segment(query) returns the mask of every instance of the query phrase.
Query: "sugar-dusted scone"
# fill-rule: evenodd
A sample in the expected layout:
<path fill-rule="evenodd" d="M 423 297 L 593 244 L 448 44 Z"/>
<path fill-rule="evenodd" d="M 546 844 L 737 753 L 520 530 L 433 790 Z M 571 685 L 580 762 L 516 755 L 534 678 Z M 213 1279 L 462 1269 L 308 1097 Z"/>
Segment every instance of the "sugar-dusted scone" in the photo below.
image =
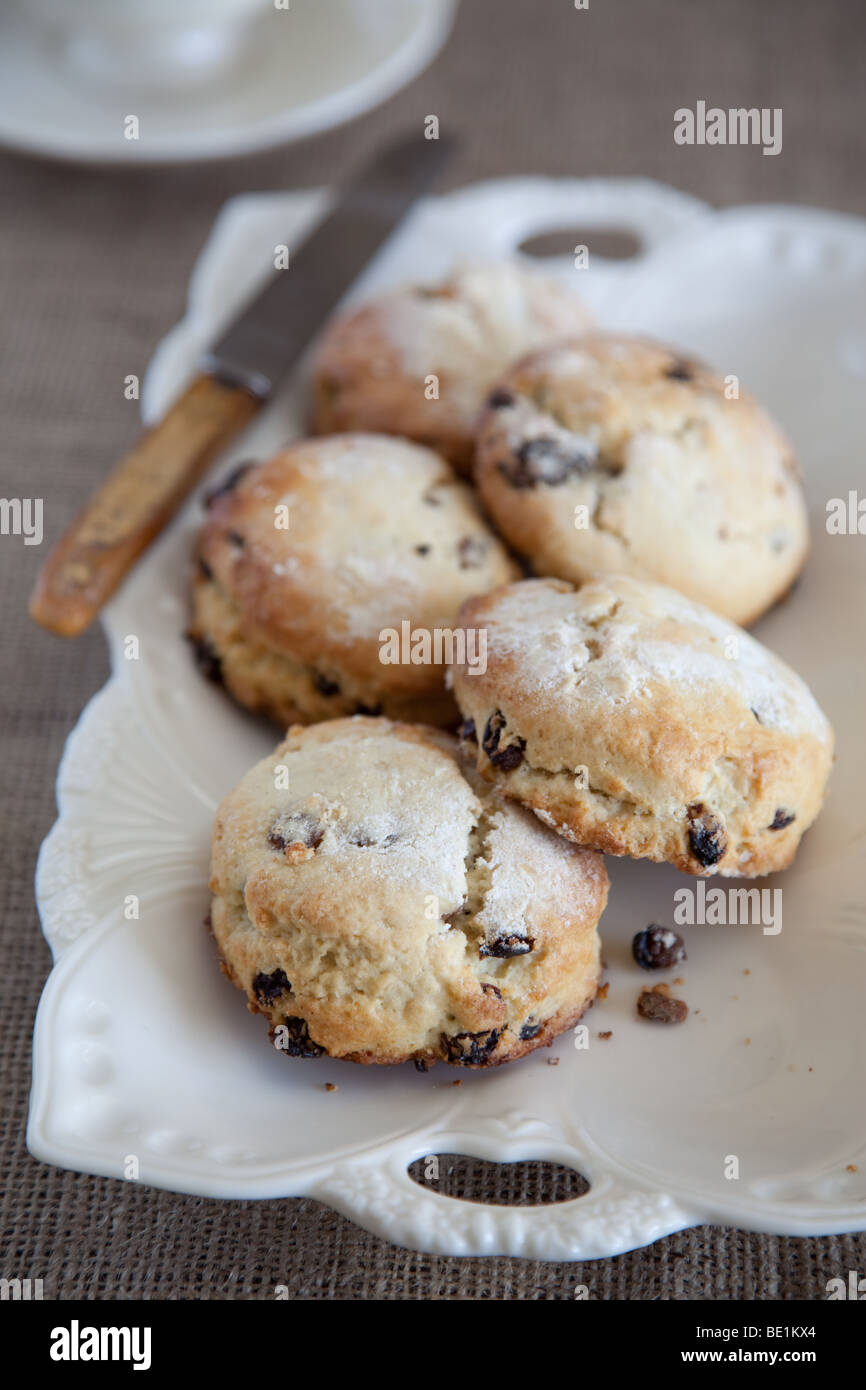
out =
<path fill-rule="evenodd" d="M 313 431 L 320 433 L 365 429 L 404 436 L 435 447 L 464 472 L 471 467 L 477 421 L 487 392 L 513 360 L 549 341 L 581 333 L 593 323 L 581 299 L 565 281 L 518 262 L 500 262 L 463 269 L 441 284 L 405 286 L 382 294 L 341 316 L 327 329 L 316 356 L 313 377 Z"/>
<path fill-rule="evenodd" d="M 385 436 L 345 435 L 297 442 L 267 464 L 237 472 L 212 496 L 198 544 L 190 636 L 205 672 L 221 680 L 237 701 L 286 725 L 363 712 L 446 725 L 457 720 L 457 710 L 443 680 L 449 639 L 462 600 L 515 576 L 518 571 L 480 513 L 474 494 L 443 459 L 428 449 Z M 430 633 L 426 652 L 418 632 Z"/>
<path fill-rule="evenodd" d="M 669 585 L 738 623 L 750 623 L 789 589 L 804 563 L 808 545 L 807 515 L 796 463 L 789 443 L 764 410 L 744 392 L 728 400 L 734 386 L 667 347 L 640 339 L 595 334 L 544 349 L 515 365 L 492 394 L 479 429 L 476 481 L 487 510 L 507 541 L 530 562 L 534 573 L 580 582 L 595 573 L 618 572 Z"/>
<path fill-rule="evenodd" d="M 524 809 L 499 798 L 460 756 L 456 739 L 437 730 L 359 716 L 291 730 L 282 745 L 248 773 L 218 809 L 211 856 L 212 927 L 227 974 L 246 993 L 252 1010 L 266 1015 L 274 1044 L 294 1057 L 322 1055 L 365 1063 L 394 1063 L 414 1059 L 422 1069 L 436 1058 L 460 1066 L 491 1066 L 520 1057 L 574 1024 L 595 995 L 600 969 L 597 923 L 605 905 L 609 883 L 601 857 L 557 837 Z"/>
<path fill-rule="evenodd" d="M 670 862 L 689 874 L 754 877 L 787 867 L 821 806 L 832 760 L 833 731 L 804 682 L 787 665 L 736 626 L 667 588 L 622 576 L 604 576 L 578 588 L 559 580 L 525 580 L 466 603 L 462 622 L 487 631 L 487 665 L 482 675 L 455 665 L 452 684 L 466 722 L 463 741 L 474 748 L 480 772 L 562 834 L 605 853 Z"/>

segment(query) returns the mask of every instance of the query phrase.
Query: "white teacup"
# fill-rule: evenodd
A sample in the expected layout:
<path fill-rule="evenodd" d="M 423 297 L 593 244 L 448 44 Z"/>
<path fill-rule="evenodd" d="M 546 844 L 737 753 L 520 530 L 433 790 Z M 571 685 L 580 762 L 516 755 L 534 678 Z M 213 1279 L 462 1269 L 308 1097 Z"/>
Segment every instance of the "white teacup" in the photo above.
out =
<path fill-rule="evenodd" d="M 184 85 L 190 81 L 215 78 L 231 66 L 246 49 L 257 16 L 275 8 L 275 0 L 25 0 L 25 13 L 40 20 L 62 44 L 66 58 L 86 77 L 124 85 Z"/>

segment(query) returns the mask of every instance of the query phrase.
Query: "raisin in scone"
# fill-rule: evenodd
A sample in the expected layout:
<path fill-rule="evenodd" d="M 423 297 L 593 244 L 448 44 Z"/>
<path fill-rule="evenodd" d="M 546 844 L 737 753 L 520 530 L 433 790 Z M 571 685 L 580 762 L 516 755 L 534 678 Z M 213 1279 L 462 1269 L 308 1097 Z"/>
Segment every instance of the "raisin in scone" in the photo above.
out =
<path fill-rule="evenodd" d="M 360 716 L 292 730 L 274 753 L 252 769 L 218 808 L 211 855 L 212 927 L 228 976 L 247 994 L 250 1009 L 267 1017 L 275 1046 L 296 1057 L 323 1055 L 365 1063 L 399 1063 L 413 1058 L 422 1069 L 437 1058 L 459 1066 L 491 1066 L 520 1057 L 574 1024 L 596 994 L 600 968 L 597 923 L 605 905 L 609 883 L 601 857 L 553 834 L 525 809 L 500 799 L 460 757 L 457 740 L 437 730 Z"/>
<path fill-rule="evenodd" d="M 402 435 L 437 448 L 462 471 L 469 471 L 474 450 L 474 433 L 485 396 L 510 362 L 547 342 L 579 333 L 591 326 L 591 318 L 581 299 L 565 282 L 515 261 L 466 268 L 439 285 L 411 285 L 381 294 L 335 320 L 325 334 L 315 359 L 313 378 L 313 428 L 318 434 L 360 429 Z"/>
<path fill-rule="evenodd" d="M 198 543 L 190 636 L 205 672 L 223 682 L 237 701 L 286 725 L 361 712 L 443 724 L 454 723 L 459 716 L 443 679 L 449 639 L 462 600 L 515 576 L 518 571 L 481 515 L 474 495 L 441 457 L 423 447 L 384 436 L 346 435 L 297 442 L 267 464 L 236 471 L 212 496 Z M 431 636 L 411 645 L 419 632 Z"/>
<path fill-rule="evenodd" d="M 669 585 L 740 624 L 750 623 L 789 589 L 803 565 L 809 544 L 806 508 L 791 446 L 764 410 L 741 390 L 735 399 L 724 379 L 658 343 L 604 334 L 592 334 L 573 342 L 545 348 L 513 367 L 491 395 L 479 429 L 476 481 L 486 508 L 503 535 L 530 562 L 534 573 L 580 582 L 596 573 L 616 572 Z"/>
<path fill-rule="evenodd" d="M 558 831 L 578 843 L 608 853 L 669 862 L 690 874 L 754 877 L 787 867 L 821 806 L 832 759 L 833 731 L 805 684 L 788 666 L 739 628 L 670 589 L 624 576 L 603 576 L 578 588 L 559 580 L 525 580 L 468 602 L 461 613 L 463 623 L 486 631 L 487 665 L 483 675 L 454 666 L 453 687 L 465 719 L 464 741 L 475 753 L 480 772 Z"/>

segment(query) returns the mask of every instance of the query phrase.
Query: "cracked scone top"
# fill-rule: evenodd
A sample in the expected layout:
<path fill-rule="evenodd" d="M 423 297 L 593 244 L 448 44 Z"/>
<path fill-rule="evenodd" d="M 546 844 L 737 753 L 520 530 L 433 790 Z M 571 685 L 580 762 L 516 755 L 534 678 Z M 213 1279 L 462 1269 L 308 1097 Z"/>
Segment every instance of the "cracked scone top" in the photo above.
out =
<path fill-rule="evenodd" d="M 581 299 L 563 280 L 517 262 L 508 261 L 464 268 L 439 285 L 407 285 L 384 293 L 338 317 L 326 331 L 315 360 L 313 380 L 313 430 L 318 433 L 365 429 L 402 435 L 437 448 L 462 471 L 469 471 L 474 450 L 474 433 L 486 394 L 511 362 L 551 340 L 573 336 L 591 326 L 591 318 Z M 430 376 L 438 381 L 438 398 L 431 397 Z"/>
<path fill-rule="evenodd" d="M 600 971 L 597 924 L 607 898 L 608 880 L 601 857 L 566 843 L 525 810 L 499 798 L 460 757 L 456 739 L 430 728 L 358 716 L 292 730 L 275 752 L 252 769 L 218 809 L 211 855 L 212 927 L 227 973 L 270 1024 L 273 1043 L 291 1055 L 332 1057 L 374 1063 L 445 1060 L 456 1065 L 487 1066 L 518 1058 L 574 1024 L 595 995 Z"/>
<path fill-rule="evenodd" d="M 454 725 L 458 711 L 445 687 L 443 664 L 380 661 L 383 631 L 402 633 L 403 621 L 414 631 L 453 630 L 463 600 L 516 576 L 517 569 L 482 517 L 473 492 L 434 451 L 380 435 L 344 435 L 299 441 L 267 463 L 236 472 L 212 495 L 198 543 L 190 636 L 206 672 L 223 683 L 240 703 L 271 716 L 283 726 L 361 712 Z"/>
<path fill-rule="evenodd" d="M 750 623 L 788 590 L 803 565 L 808 546 L 807 516 L 796 463 L 789 443 L 763 409 L 743 392 L 729 400 L 725 380 L 654 341 L 594 333 L 571 343 L 546 348 L 513 367 L 492 395 L 479 429 L 476 480 L 486 508 L 508 542 L 529 560 L 535 573 L 579 582 L 595 573 L 616 572 L 667 584 L 738 623 Z"/>
<path fill-rule="evenodd" d="M 803 835 L 820 810 L 832 760 L 833 731 L 806 685 L 787 665 L 737 627 L 672 590 L 624 576 L 602 576 L 576 589 L 563 580 L 526 580 L 466 602 L 461 621 L 487 630 L 487 667 L 482 675 L 453 667 L 453 688 L 465 719 L 464 741 L 475 748 L 478 770 L 564 835 L 603 852 L 670 862 L 689 874 L 755 877 L 788 866 Z"/>

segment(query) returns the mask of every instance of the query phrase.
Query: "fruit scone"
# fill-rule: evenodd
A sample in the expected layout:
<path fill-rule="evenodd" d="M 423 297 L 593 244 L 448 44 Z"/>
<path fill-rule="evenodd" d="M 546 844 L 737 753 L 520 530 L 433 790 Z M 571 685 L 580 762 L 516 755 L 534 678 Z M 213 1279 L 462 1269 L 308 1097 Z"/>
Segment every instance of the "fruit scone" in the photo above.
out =
<path fill-rule="evenodd" d="M 535 574 L 579 582 L 597 573 L 621 573 L 669 585 L 740 624 L 751 622 L 789 589 L 805 561 L 808 544 L 807 514 L 792 447 L 765 411 L 736 384 L 657 342 L 597 333 L 541 350 L 513 367 L 489 398 L 479 431 L 475 480 L 486 508 L 503 537 L 529 562 Z"/>
<path fill-rule="evenodd" d="M 284 726 L 359 712 L 454 725 L 459 715 L 444 682 L 447 638 L 463 600 L 516 576 L 519 571 L 482 516 L 473 492 L 438 454 L 411 443 L 380 435 L 342 435 L 297 442 L 268 463 L 238 470 L 212 495 L 197 547 L 190 637 L 205 674 L 220 680 L 241 704 L 270 716 Z"/>
<path fill-rule="evenodd" d="M 689 874 L 754 877 L 787 867 L 821 806 L 833 756 L 833 731 L 806 685 L 786 664 L 735 625 L 668 588 L 624 576 L 607 575 L 579 586 L 555 579 L 524 580 L 465 603 L 460 621 L 486 633 L 486 670 L 472 672 L 458 663 L 451 669 L 453 687 L 464 718 L 463 743 L 474 751 L 479 771 L 508 796 L 532 808 L 543 821 L 576 842 L 607 853 L 669 862 Z"/>
<path fill-rule="evenodd" d="M 432 728 L 358 716 L 291 730 L 282 744 L 248 773 L 217 810 L 212 849 L 211 923 L 226 973 L 268 1021 L 274 1046 L 293 1056 L 328 1056 L 366 1063 L 416 1062 L 422 1071 L 437 1058 L 458 1066 L 491 1066 L 523 1056 L 574 1025 L 596 994 L 600 971 L 598 923 L 606 902 L 609 881 L 600 855 L 568 844 L 523 808 L 500 798 L 462 758 L 455 738 Z"/>
<path fill-rule="evenodd" d="M 314 362 L 312 429 L 318 434 L 360 429 L 402 435 L 438 449 L 462 471 L 469 472 L 474 451 L 474 433 L 486 394 L 511 362 L 547 342 L 581 333 L 593 324 L 588 309 L 566 281 L 514 260 L 466 267 L 439 284 L 410 285 L 387 291 L 336 318 L 322 339 Z"/>

